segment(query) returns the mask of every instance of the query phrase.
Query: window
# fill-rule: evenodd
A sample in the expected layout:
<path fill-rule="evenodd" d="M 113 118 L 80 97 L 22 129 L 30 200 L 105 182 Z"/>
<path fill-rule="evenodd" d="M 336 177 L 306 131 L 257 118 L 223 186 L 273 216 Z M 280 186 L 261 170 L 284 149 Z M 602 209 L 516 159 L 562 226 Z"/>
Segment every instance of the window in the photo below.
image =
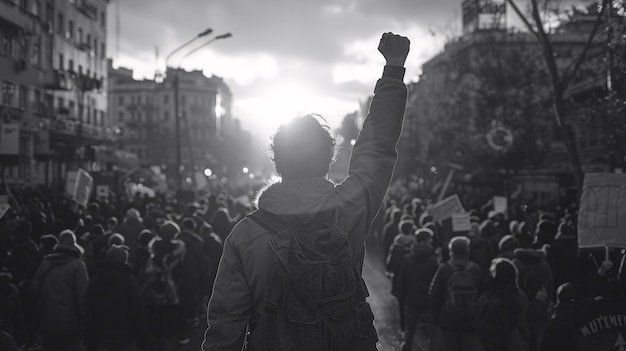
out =
<path fill-rule="evenodd" d="M 100 50 L 102 59 L 104 59 L 106 56 L 105 47 L 105 43 L 103 43 L 105 42 L 101 43 L 101 47 Z"/>
<path fill-rule="evenodd" d="M 57 16 L 57 34 L 62 36 L 66 33 L 63 32 L 65 31 L 64 26 L 64 18 L 63 14 L 59 13 Z"/>
<path fill-rule="evenodd" d="M 163 96 L 163 103 L 165 104 L 169 104 L 169 95 L 165 94 Z"/>
<path fill-rule="evenodd" d="M 118 103 L 119 105 L 123 105 L 124 103 L 124 96 L 120 95 L 118 98 Z"/>
<path fill-rule="evenodd" d="M 74 61 L 71 59 L 69 59 L 68 64 L 68 71 L 70 72 L 74 72 Z"/>
<path fill-rule="evenodd" d="M 101 14 L 101 25 L 102 27 L 106 26 L 106 16 L 105 11 L 102 11 Z"/>
<path fill-rule="evenodd" d="M 85 43 L 88 45 L 86 46 L 91 46 L 91 36 L 92 35 L 88 34 L 86 36 Z"/>
<path fill-rule="evenodd" d="M 66 38 L 70 40 L 73 40 L 74 38 L 74 23 L 71 19 L 68 23 L 68 30 L 66 34 Z"/>
<path fill-rule="evenodd" d="M 78 28 L 77 33 L 77 43 L 82 44 L 83 42 L 83 33 L 82 28 Z"/>
<path fill-rule="evenodd" d="M 28 92 L 28 88 L 25 86 L 20 86 L 19 97 L 19 108 L 22 109 L 26 109 L 27 105 Z"/>
<path fill-rule="evenodd" d="M 31 64 L 35 65 L 39 65 L 41 62 L 41 37 L 37 36 L 32 39 Z"/>
<path fill-rule="evenodd" d="M 32 110 L 33 112 L 39 114 L 41 111 L 41 103 L 42 99 L 41 92 L 38 90 L 33 90 L 34 97 L 33 101 Z"/>
<path fill-rule="evenodd" d="M 8 55 L 9 56 L 13 56 L 16 54 L 17 48 L 17 43 L 16 39 L 14 35 L 6 31 L 5 30 L 2 40 L 2 46 L 4 54 Z"/>
<path fill-rule="evenodd" d="M 83 71 L 83 69 L 82 65 L 79 64 L 78 67 L 78 74 L 81 75 L 82 75 Z"/>
<path fill-rule="evenodd" d="M 169 111 L 164 111 L 164 116 L 163 118 L 165 122 L 169 121 Z"/>
<path fill-rule="evenodd" d="M 64 108 L 65 106 L 65 102 L 64 98 L 60 97 L 57 100 L 57 108 Z"/>
<path fill-rule="evenodd" d="M 93 43 L 94 57 L 98 58 L 98 42 L 97 38 L 94 38 Z"/>
<path fill-rule="evenodd" d="M 2 103 L 7 106 L 13 106 L 13 101 L 15 93 L 15 86 L 13 83 L 7 82 L 3 82 L 2 87 Z"/>
<path fill-rule="evenodd" d="M 52 114 L 54 98 L 55 97 L 51 94 L 44 94 L 44 106 L 45 110 L 44 113 L 46 116 L 51 116 Z"/>
<path fill-rule="evenodd" d="M 119 111 L 118 114 L 118 121 L 121 122 L 124 120 L 124 113 L 121 111 Z"/>
<path fill-rule="evenodd" d="M 63 53 L 60 53 L 58 57 L 58 69 L 60 70 L 64 70 L 64 57 Z"/>

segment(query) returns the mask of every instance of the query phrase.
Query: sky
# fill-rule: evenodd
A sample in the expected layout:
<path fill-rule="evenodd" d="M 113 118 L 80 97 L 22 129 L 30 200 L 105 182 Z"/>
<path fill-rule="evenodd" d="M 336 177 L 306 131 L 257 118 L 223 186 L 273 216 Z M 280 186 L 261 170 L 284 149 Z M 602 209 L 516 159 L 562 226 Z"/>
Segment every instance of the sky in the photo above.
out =
<path fill-rule="evenodd" d="M 207 28 L 213 28 L 213 33 L 187 47 L 189 51 L 216 35 L 231 32 L 233 37 L 215 41 L 184 59 L 182 68 L 201 70 L 207 75 L 222 76 L 233 92 L 233 116 L 241 121 L 244 129 L 269 135 L 281 123 L 298 114 L 313 112 L 323 115 L 332 126 L 338 126 L 345 115 L 358 110 L 359 104 L 371 94 L 376 80 L 381 75 L 384 59 L 376 49 L 381 34 L 388 31 L 407 36 L 411 41 L 411 50 L 407 59 L 405 82 L 417 81 L 423 63 L 442 50 L 445 40 L 461 32 L 461 0 L 213 0 L 113 0 L 109 6 L 107 52 L 114 60 L 114 67 L 126 67 L 135 70 L 135 78 L 153 77 L 156 68 L 163 70 L 165 57 L 173 50 Z M 181 56 L 177 54 L 169 63 L 176 65 Z"/>

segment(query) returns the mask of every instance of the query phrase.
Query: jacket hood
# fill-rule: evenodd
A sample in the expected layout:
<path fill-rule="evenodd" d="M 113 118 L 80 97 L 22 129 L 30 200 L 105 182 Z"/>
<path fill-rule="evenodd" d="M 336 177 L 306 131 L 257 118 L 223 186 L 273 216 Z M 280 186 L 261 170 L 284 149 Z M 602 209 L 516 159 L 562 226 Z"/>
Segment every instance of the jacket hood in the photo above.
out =
<path fill-rule="evenodd" d="M 301 179 L 285 180 L 269 185 L 266 189 L 261 191 L 258 197 L 258 207 L 274 214 L 279 215 L 287 222 L 308 222 L 321 212 L 331 209 L 325 202 L 326 198 L 325 196 L 334 189 L 334 184 L 326 178 L 320 177 L 313 177 Z"/>
<path fill-rule="evenodd" d="M 133 273 L 131 266 L 125 263 L 121 262 L 108 262 L 106 261 L 96 268 L 96 273 L 95 275 L 99 281 L 107 285 L 117 283 L 125 280 L 129 278 Z"/>
<path fill-rule="evenodd" d="M 516 249 L 514 252 L 514 257 L 524 262 L 531 262 L 536 263 L 541 261 L 545 259 L 546 255 L 545 251 L 541 250 L 529 249 Z"/>
<path fill-rule="evenodd" d="M 413 257 L 416 262 L 420 262 L 421 263 L 429 261 L 434 255 L 434 250 L 432 247 L 418 244 L 418 245 L 414 247 L 413 252 Z"/>
<path fill-rule="evenodd" d="M 156 237 L 150 243 L 148 248 L 151 255 L 160 260 L 163 256 L 168 255 L 173 258 L 183 258 L 185 251 L 185 246 L 183 241 L 174 239 L 169 241 Z"/>
<path fill-rule="evenodd" d="M 180 238 L 182 239 L 183 237 L 192 241 L 198 244 L 202 244 L 204 241 L 202 237 L 195 233 L 187 230 L 183 230 L 179 237 Z"/>
<path fill-rule="evenodd" d="M 61 245 L 57 245 L 52 253 L 46 256 L 45 255 L 45 259 L 53 265 L 63 265 L 73 260 L 80 259 L 81 253 L 77 248 L 70 246 Z"/>

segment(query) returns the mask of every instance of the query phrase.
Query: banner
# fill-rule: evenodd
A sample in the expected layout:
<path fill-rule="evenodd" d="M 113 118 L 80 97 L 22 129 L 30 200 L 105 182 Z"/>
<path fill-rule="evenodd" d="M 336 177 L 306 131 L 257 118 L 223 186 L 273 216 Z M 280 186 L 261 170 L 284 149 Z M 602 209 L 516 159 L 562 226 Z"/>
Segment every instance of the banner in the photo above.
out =
<path fill-rule="evenodd" d="M 66 176 L 66 183 L 65 187 L 66 193 L 73 197 L 75 188 L 76 186 L 77 175 L 78 171 L 67 171 Z"/>
<path fill-rule="evenodd" d="M 436 221 L 440 222 L 446 219 L 451 217 L 455 213 L 461 213 L 465 212 L 458 195 L 455 194 L 444 199 L 436 204 L 428 211 L 433 217 Z"/>
<path fill-rule="evenodd" d="M 579 248 L 610 247 L 626 248 L 626 175 L 611 173 L 590 173 L 585 175 L 578 218 L 578 238 Z"/>
<path fill-rule="evenodd" d="M 89 200 L 89 196 L 93 185 L 93 178 L 89 174 L 89 173 L 82 169 L 79 169 L 77 175 L 73 196 L 73 200 L 82 205 L 86 206 Z"/>
<path fill-rule="evenodd" d="M 15 123 L 8 124 L 4 124 L 0 125 L 0 155 L 19 155 L 20 137 L 20 129 L 19 124 Z"/>
<path fill-rule="evenodd" d="M 626 310 L 623 302 L 607 299 L 598 300 L 594 299 L 576 301 L 574 310 L 575 330 L 577 350 L 584 351 L 611 351 L 616 350 L 621 351 L 626 350 Z"/>
<path fill-rule="evenodd" d="M 471 230 L 471 226 L 470 215 L 469 213 L 454 213 L 452 216 L 452 228 L 453 232 L 468 232 Z"/>

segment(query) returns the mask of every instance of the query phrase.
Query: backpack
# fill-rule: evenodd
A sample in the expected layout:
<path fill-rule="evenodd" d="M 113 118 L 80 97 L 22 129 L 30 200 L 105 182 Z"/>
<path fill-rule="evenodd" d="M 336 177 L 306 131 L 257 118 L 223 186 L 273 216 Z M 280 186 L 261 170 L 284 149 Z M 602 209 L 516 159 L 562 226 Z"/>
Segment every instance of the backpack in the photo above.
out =
<path fill-rule="evenodd" d="M 375 350 L 378 337 L 373 324 L 373 314 L 369 305 L 365 300 L 364 288 L 347 235 L 338 225 L 338 213 L 333 210 L 328 219 L 321 221 L 317 220 L 304 224 L 290 224 L 283 222 L 273 214 L 259 209 L 247 216 L 274 234 L 268 245 L 274 258 L 270 274 L 270 284 L 263 311 L 251 319 L 247 350 L 261 351 L 307 350 Z"/>
<path fill-rule="evenodd" d="M 471 262 L 465 265 L 454 265 L 450 264 L 454 270 L 448 280 L 445 304 L 446 309 L 453 319 L 460 320 L 470 319 L 474 318 L 476 310 L 477 292 L 473 276 L 470 271 L 474 264 Z"/>
<path fill-rule="evenodd" d="M 159 306 L 178 305 L 180 300 L 177 285 L 173 278 L 171 271 L 166 269 L 156 262 L 152 256 L 147 260 L 145 270 L 142 277 L 141 292 L 144 303 L 149 306 Z"/>

